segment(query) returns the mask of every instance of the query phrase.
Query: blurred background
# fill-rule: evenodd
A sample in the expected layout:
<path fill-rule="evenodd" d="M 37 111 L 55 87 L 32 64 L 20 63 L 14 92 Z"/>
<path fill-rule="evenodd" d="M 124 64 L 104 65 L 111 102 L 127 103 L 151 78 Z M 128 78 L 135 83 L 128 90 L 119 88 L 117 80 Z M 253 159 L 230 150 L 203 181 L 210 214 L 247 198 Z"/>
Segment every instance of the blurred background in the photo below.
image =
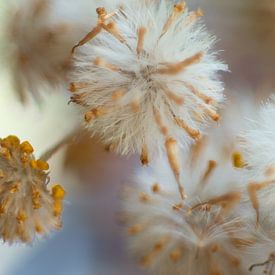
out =
<path fill-rule="evenodd" d="M 50 162 L 51 168 L 51 181 L 61 183 L 65 186 L 67 193 L 63 221 L 63 229 L 44 240 L 38 241 L 31 246 L 23 246 L 19 245 L 9 246 L 5 244 L 0 244 L 0 275 L 129 275 L 142 274 L 129 255 L 118 220 L 119 202 L 118 195 L 121 185 L 139 164 L 138 157 L 133 157 L 129 159 L 123 158 L 106 151 L 96 139 L 92 139 L 83 131 L 72 145 L 58 153 Z M 188 2 L 190 9 L 202 8 L 205 12 L 204 19 L 209 30 L 219 38 L 216 48 L 221 50 L 219 55 L 229 64 L 230 72 L 223 76 L 226 86 L 227 97 L 236 97 L 240 95 L 243 101 L 246 97 L 255 97 L 259 102 L 266 97 L 273 91 L 275 67 L 275 0 L 193 0 Z M 38 155 L 56 142 L 66 133 L 71 131 L 79 122 L 75 118 L 75 109 L 67 104 L 69 98 L 65 91 L 54 93 L 45 93 L 42 103 L 37 104 L 31 99 L 24 105 L 18 100 L 10 70 L 5 59 L 10 46 L 7 42 L 4 28 L 2 26 L 0 36 L 0 57 L 2 57 L 0 71 L 0 137 L 15 134 L 32 142 Z M 83 0 L 79 0 L 76 5 L 79 11 L 68 7 L 74 1 L 67 1 L 67 6 L 63 5 L 62 14 L 79 12 L 83 9 L 88 19 L 71 16 L 75 20 L 81 19 L 86 25 L 87 31 L 95 20 L 94 11 L 87 9 L 87 3 Z M 10 19 L 7 12 L 7 7 L 12 1 L 0 0 L 0 23 Z M 94 5 L 100 5 L 101 1 L 94 0 Z"/>

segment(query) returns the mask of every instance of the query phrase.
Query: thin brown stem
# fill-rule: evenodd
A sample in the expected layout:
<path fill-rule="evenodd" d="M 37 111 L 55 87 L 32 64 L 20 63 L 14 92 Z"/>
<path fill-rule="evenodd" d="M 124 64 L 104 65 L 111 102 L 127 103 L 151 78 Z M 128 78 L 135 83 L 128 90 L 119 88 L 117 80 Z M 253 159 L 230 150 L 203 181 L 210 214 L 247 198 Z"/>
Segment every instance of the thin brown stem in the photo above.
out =
<path fill-rule="evenodd" d="M 43 153 L 40 158 L 42 160 L 47 161 L 56 153 L 62 148 L 70 142 L 71 142 L 76 135 L 79 131 L 80 129 L 78 128 L 76 129 L 75 129 L 71 132 L 65 136 L 58 142 L 55 144 L 50 148 Z"/>

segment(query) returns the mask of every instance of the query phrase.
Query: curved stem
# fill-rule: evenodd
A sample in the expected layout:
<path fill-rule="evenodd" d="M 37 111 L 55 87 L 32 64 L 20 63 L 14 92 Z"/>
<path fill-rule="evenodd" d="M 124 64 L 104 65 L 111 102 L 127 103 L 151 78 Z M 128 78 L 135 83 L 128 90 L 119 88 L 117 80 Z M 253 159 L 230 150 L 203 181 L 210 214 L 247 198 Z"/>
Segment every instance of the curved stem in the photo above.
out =
<path fill-rule="evenodd" d="M 71 132 L 62 138 L 59 142 L 55 144 L 43 153 L 40 157 L 41 160 L 47 161 L 56 153 L 64 146 L 68 144 L 69 142 L 73 140 L 73 139 L 76 135 L 79 132 L 80 128 L 76 128 L 78 129 L 75 129 Z"/>

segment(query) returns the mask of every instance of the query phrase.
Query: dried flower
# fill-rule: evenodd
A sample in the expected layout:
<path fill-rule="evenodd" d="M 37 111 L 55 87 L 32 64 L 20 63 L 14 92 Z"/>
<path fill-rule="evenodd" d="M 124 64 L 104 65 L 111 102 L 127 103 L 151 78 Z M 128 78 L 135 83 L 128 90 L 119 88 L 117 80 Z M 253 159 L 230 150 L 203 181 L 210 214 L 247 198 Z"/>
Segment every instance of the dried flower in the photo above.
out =
<path fill-rule="evenodd" d="M 165 162 L 159 162 L 149 171 L 139 171 L 132 185 L 125 188 L 123 211 L 123 219 L 127 228 L 130 248 L 143 266 L 150 268 L 153 274 L 246 274 L 249 266 L 245 258 L 247 250 L 256 243 L 255 230 L 247 221 L 247 217 L 253 213 L 253 209 L 248 209 L 242 205 L 241 195 L 244 184 L 243 170 L 233 166 L 231 155 L 238 155 L 222 147 L 214 149 L 215 141 L 204 139 L 194 146 L 184 163 L 183 180 L 188 197 L 183 201 L 179 200 L 177 191 L 173 182 L 175 181 Z"/>
<path fill-rule="evenodd" d="M 5 242 L 12 243 L 19 241 L 29 243 L 33 241 L 36 234 L 45 234 L 54 229 L 60 228 L 61 224 L 62 204 L 65 193 L 63 189 L 60 185 L 55 185 L 50 192 L 47 187 L 49 181 L 49 177 L 47 171 L 49 167 L 48 163 L 41 159 L 35 159 L 33 152 L 33 148 L 29 142 L 25 141 L 21 143 L 19 139 L 15 136 L 9 136 L 1 140 L 0 145 L 0 236 Z"/>
<path fill-rule="evenodd" d="M 16 88 L 22 100 L 26 99 L 27 92 L 31 92 L 33 96 L 38 97 L 41 91 L 47 87 L 51 89 L 64 86 L 65 78 L 70 66 L 71 52 L 71 48 L 80 38 L 86 31 L 87 24 L 81 21 L 89 9 L 83 8 L 81 17 L 79 14 L 79 9 L 67 1 L 59 0 L 18 0 L 14 6 L 10 2 L 10 14 L 6 28 L 7 38 L 7 54 L 9 65 L 11 65 Z M 82 5 L 83 0 L 78 6 Z"/>
<path fill-rule="evenodd" d="M 123 8 L 108 14 L 104 8 L 97 8 L 98 20 L 96 27 L 73 48 L 74 54 L 74 68 L 72 73 L 70 90 L 73 94 L 72 101 L 82 106 L 87 127 L 95 134 L 100 136 L 104 143 L 121 154 L 140 153 L 143 164 L 147 164 L 153 154 L 162 150 L 173 151 L 178 143 L 182 146 L 186 146 L 191 140 L 198 139 L 201 135 L 200 131 L 208 116 L 215 121 L 219 120 L 219 116 L 216 111 L 218 105 L 223 99 L 223 85 L 217 78 L 217 71 L 226 70 L 226 66 L 216 59 L 215 54 L 210 51 L 216 38 L 208 34 L 203 25 L 199 23 L 199 19 L 202 15 L 202 10 L 188 12 L 184 2 L 172 6 L 163 0 L 145 4 L 141 1 L 133 1 L 123 4 Z"/>

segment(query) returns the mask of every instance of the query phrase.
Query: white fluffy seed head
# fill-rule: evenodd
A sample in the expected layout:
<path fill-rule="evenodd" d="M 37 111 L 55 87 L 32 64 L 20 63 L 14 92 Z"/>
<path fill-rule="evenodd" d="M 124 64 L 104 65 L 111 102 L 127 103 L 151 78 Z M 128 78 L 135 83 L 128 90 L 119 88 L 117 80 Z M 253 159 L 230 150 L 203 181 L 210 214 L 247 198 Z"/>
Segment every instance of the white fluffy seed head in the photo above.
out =
<path fill-rule="evenodd" d="M 47 187 L 49 181 L 49 177 L 47 171 L 49 167 L 46 161 L 40 160 L 36 160 L 33 154 L 33 148 L 27 141 L 20 143 L 20 140 L 14 136 L 9 136 L 1 140 L 0 149 L 0 238 L 11 244 L 17 242 L 31 243 L 34 239 L 36 235 L 44 235 L 55 229 L 59 229 L 61 225 L 62 202 L 64 197 L 64 189 L 59 185 L 55 185 L 50 193 Z"/>
<path fill-rule="evenodd" d="M 246 274 L 248 269 L 244 258 L 248 248 L 254 244 L 255 240 L 253 231 L 244 218 L 253 213 L 253 209 L 242 208 L 241 192 L 244 182 L 241 166 L 235 167 L 232 158 L 233 152 L 225 151 L 221 147 L 215 150 L 212 142 L 212 150 L 208 150 L 210 144 L 205 139 L 204 143 L 198 144 L 193 148 L 189 156 L 185 160 L 182 178 L 188 199 L 181 200 L 176 185 L 175 180 L 165 161 L 160 161 L 149 170 L 138 171 L 132 185 L 126 187 L 123 196 L 123 210 L 122 219 L 126 227 L 130 249 L 142 266 L 149 267 L 153 274 Z"/>
<path fill-rule="evenodd" d="M 21 0 L 17 1 L 10 1 L 9 6 L 9 15 L 6 21 L 6 53 L 8 64 L 12 69 L 15 87 L 22 100 L 25 100 L 27 93 L 31 93 L 37 98 L 42 89 L 46 87 L 57 88 L 64 86 L 66 75 L 70 67 L 71 49 L 81 36 L 86 32 L 88 24 L 82 21 L 87 13 L 87 5 L 92 11 L 93 6 L 83 3 L 88 1 L 84 0 L 80 0 L 79 7 L 75 6 L 72 1 L 56 0 Z M 79 15 L 81 10 L 84 15 Z M 90 20 L 96 19 L 95 15 Z"/>
<path fill-rule="evenodd" d="M 220 118 L 216 112 L 218 104 L 223 101 L 223 86 L 217 77 L 217 72 L 227 70 L 226 66 L 216 59 L 216 53 L 211 51 L 215 38 L 208 33 L 199 19 L 202 14 L 201 10 L 188 12 L 184 2 L 174 5 L 163 0 L 144 4 L 141 0 L 123 4 L 123 8 L 109 14 L 103 9 L 98 9 L 99 17 L 97 25 L 87 37 L 74 48 L 74 67 L 71 80 L 72 101 L 81 105 L 88 128 L 95 134 L 100 136 L 105 144 L 111 145 L 118 152 L 124 154 L 148 151 L 153 154 L 162 150 L 167 137 L 172 137 L 178 141 L 181 146 L 185 146 L 193 139 L 197 139 L 200 135 L 200 131 L 209 117 L 216 121 Z"/>
<path fill-rule="evenodd" d="M 275 126 L 274 122 L 275 118 L 275 97 L 273 96 L 258 111 L 255 119 L 247 121 L 245 129 L 241 135 L 241 143 L 243 148 L 243 152 L 245 160 L 249 168 L 254 175 L 255 176 L 262 176 L 266 174 L 270 174 L 272 171 L 272 167 L 275 168 Z"/>
<path fill-rule="evenodd" d="M 264 230 L 270 230 L 270 228 L 274 228 L 275 222 L 275 216 L 272 210 L 275 206 L 274 202 L 275 184 L 275 147 L 274 143 L 275 135 L 275 128 L 274 124 L 275 114 L 275 108 L 274 97 L 272 97 L 259 109 L 255 110 L 255 114 L 252 114 L 253 118 L 249 118 L 246 123 L 243 130 L 240 135 L 240 141 L 241 151 L 246 167 L 245 172 L 247 175 L 248 182 L 247 187 L 247 197 L 255 211 L 253 219 L 257 225 L 263 227 Z"/>

